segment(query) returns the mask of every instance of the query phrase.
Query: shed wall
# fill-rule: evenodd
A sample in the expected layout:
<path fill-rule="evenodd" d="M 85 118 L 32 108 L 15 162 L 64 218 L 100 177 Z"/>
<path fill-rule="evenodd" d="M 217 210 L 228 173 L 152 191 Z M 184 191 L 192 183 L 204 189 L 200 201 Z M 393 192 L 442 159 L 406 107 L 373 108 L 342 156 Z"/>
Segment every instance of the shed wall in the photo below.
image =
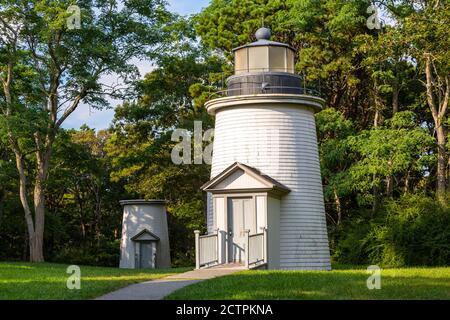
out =
<path fill-rule="evenodd" d="M 157 268 L 170 268 L 171 264 L 170 259 L 170 251 L 168 231 L 166 211 L 164 205 L 156 205 L 135 204 L 131 205 L 124 205 L 124 209 L 122 229 L 121 248 L 120 268 L 136 268 L 135 261 L 136 243 L 130 239 L 143 230 L 146 229 L 148 230 L 160 238 L 157 248 Z"/>

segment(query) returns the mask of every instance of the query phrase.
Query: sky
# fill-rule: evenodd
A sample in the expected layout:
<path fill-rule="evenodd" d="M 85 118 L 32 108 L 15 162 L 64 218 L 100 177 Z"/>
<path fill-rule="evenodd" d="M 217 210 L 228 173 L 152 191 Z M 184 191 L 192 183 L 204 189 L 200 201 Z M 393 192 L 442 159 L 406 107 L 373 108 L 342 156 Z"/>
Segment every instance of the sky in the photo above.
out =
<path fill-rule="evenodd" d="M 87 124 L 91 128 L 99 130 L 108 128 L 114 116 L 114 109 L 102 110 L 90 110 L 89 106 L 84 104 L 79 106 L 77 110 L 67 119 L 63 125 L 64 128 L 69 129 L 73 128 L 78 130 L 83 124 Z M 197 13 L 201 11 L 201 9 L 207 6 L 210 0 L 168 0 L 169 4 L 169 10 L 184 15 L 188 15 Z M 152 70 L 151 61 L 134 61 L 132 62 L 138 66 L 142 78 L 147 73 Z M 106 77 L 102 80 L 106 83 L 113 83 L 115 82 L 113 77 Z M 113 108 L 122 102 L 121 101 L 113 100 L 109 100 Z"/>

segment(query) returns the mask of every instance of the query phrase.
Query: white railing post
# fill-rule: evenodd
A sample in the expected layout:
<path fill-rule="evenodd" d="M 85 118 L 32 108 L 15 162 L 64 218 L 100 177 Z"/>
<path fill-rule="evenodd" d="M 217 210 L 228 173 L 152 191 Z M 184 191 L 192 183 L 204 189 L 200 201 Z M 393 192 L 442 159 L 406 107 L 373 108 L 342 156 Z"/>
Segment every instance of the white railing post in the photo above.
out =
<path fill-rule="evenodd" d="M 195 253 L 196 265 L 196 269 L 200 269 L 200 232 L 199 230 L 195 230 L 194 232 L 195 236 Z"/>
<path fill-rule="evenodd" d="M 249 267 L 250 247 L 249 249 L 249 238 L 250 230 L 246 229 L 248 230 L 244 230 L 245 236 L 245 255 L 246 259 L 245 260 L 245 268 L 248 269 Z"/>
<path fill-rule="evenodd" d="M 263 260 L 266 265 L 268 261 L 268 238 L 267 236 L 268 232 L 266 227 L 263 227 Z"/>
<path fill-rule="evenodd" d="M 220 245 L 219 241 L 220 239 L 219 228 L 217 228 L 215 229 L 216 235 L 216 256 L 217 264 L 220 264 L 219 257 L 219 251 Z"/>

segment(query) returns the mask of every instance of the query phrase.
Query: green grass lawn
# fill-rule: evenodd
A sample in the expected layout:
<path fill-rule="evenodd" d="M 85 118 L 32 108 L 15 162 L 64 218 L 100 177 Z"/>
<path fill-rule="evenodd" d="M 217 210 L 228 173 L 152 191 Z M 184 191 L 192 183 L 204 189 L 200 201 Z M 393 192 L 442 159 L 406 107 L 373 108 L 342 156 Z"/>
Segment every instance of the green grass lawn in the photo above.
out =
<path fill-rule="evenodd" d="M 44 263 L 33 264 L 27 263 L 0 262 L 0 300 L 19 299 L 91 299 L 133 283 L 141 282 L 163 277 L 169 275 L 190 270 L 189 268 L 170 269 L 160 270 L 133 270 L 114 268 L 80 266 L 81 270 L 81 290 L 68 290 L 66 284 L 67 280 L 70 274 L 65 273 L 68 265 Z"/>
<path fill-rule="evenodd" d="M 340 267 L 330 272 L 321 271 L 244 271 L 235 274 L 198 283 L 181 289 L 171 294 L 167 299 L 179 300 L 190 299 L 222 299 L 226 300 L 233 299 L 251 300 L 256 299 L 307 299 L 311 300 L 320 299 L 450 299 L 450 268 L 414 268 L 382 269 L 381 276 L 381 290 L 368 290 L 366 284 L 368 276 L 364 267 Z"/>

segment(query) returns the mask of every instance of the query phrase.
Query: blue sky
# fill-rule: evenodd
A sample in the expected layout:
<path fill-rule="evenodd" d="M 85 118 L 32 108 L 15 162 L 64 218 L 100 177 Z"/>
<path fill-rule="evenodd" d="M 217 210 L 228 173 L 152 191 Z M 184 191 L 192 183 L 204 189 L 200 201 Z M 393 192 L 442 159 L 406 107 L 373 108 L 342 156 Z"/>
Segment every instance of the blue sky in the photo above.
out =
<path fill-rule="evenodd" d="M 114 115 L 114 110 L 89 110 L 89 106 L 85 105 L 80 105 L 76 111 L 67 119 L 63 126 L 64 128 L 69 129 L 71 128 L 78 129 L 81 125 L 86 124 L 91 128 L 100 129 L 106 129 L 109 125 Z M 202 8 L 206 7 L 211 0 L 168 0 L 169 4 L 169 10 L 184 15 L 194 14 L 200 12 Z M 142 77 L 147 72 L 151 71 L 151 63 L 148 61 L 136 61 L 136 64 L 139 68 Z M 122 102 L 120 101 L 110 101 L 113 107 Z M 105 81 L 108 82 L 109 79 Z"/>

